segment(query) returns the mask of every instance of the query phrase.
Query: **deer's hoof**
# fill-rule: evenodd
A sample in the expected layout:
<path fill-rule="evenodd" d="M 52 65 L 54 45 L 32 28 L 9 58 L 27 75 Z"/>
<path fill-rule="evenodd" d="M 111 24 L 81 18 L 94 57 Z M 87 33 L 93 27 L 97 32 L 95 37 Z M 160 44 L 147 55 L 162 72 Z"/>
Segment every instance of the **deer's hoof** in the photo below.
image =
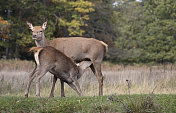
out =
<path fill-rule="evenodd" d="M 65 95 L 61 95 L 61 97 L 65 97 Z"/>
<path fill-rule="evenodd" d="M 54 96 L 55 95 L 50 95 L 49 98 L 53 98 Z"/>
<path fill-rule="evenodd" d="M 25 94 L 25 98 L 28 98 L 28 94 Z"/>
<path fill-rule="evenodd" d="M 36 97 L 39 99 L 42 97 L 38 96 Z"/>

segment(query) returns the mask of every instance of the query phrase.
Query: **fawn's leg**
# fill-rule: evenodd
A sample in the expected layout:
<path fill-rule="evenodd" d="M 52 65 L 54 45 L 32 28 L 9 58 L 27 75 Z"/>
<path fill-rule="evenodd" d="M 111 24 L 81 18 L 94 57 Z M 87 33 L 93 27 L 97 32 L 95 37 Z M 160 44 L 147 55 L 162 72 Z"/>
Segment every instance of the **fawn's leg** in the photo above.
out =
<path fill-rule="evenodd" d="M 36 68 L 35 66 L 35 68 L 31 74 L 29 75 L 29 79 L 27 83 L 27 87 L 25 93 L 25 97 L 28 98 L 28 95 L 31 83 L 36 76 L 36 70 L 37 72 Z"/>
<path fill-rule="evenodd" d="M 77 88 L 78 89 L 81 96 L 82 96 L 82 92 L 79 84 L 77 80 L 78 79 L 74 79 L 75 84 Z"/>
<path fill-rule="evenodd" d="M 54 97 L 54 94 L 55 84 L 57 80 L 57 77 L 55 75 L 53 78 L 52 90 L 51 88 L 50 98 Z"/>
<path fill-rule="evenodd" d="M 40 97 L 40 79 L 49 71 L 47 69 L 43 68 L 44 69 L 40 69 L 36 75 L 36 95 L 39 99 Z"/>
<path fill-rule="evenodd" d="M 76 86 L 72 83 L 68 83 L 68 84 L 72 89 L 76 91 L 79 96 L 81 96 L 81 93 L 77 90 Z"/>
<path fill-rule="evenodd" d="M 61 97 L 65 97 L 64 86 L 64 81 L 60 80 L 61 86 Z"/>

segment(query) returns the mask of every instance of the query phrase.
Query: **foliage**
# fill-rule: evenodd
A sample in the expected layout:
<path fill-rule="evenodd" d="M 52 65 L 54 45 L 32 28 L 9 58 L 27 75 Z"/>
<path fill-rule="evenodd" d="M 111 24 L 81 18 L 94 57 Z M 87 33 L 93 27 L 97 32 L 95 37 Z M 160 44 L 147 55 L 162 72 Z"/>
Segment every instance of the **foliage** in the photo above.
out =
<path fill-rule="evenodd" d="M 58 21 L 58 27 L 67 27 L 69 34 L 69 36 L 75 36 L 77 35 L 82 36 L 85 31 L 82 29 L 80 28 L 83 26 L 88 26 L 85 23 L 85 21 L 89 20 L 89 16 L 88 14 L 93 11 L 95 10 L 91 7 L 94 5 L 90 2 L 83 0 L 72 1 L 66 0 L 56 1 L 58 0 L 52 0 L 53 4 L 57 5 L 56 6 L 56 10 L 58 11 L 53 11 L 56 13 L 52 14 L 55 16 Z M 65 32 L 64 30 L 63 32 Z"/>
<path fill-rule="evenodd" d="M 133 63 L 176 63 L 176 58 L 175 54 L 176 44 L 176 1 L 174 0 L 31 0 L 22 0 L 18 1 L 14 0 L 10 1 L 4 0 L 0 0 L 0 15 L 2 21 L 8 20 L 8 26 L 6 23 L 4 27 L 1 27 L 1 36 L 5 37 L 0 39 L 0 57 L 12 58 L 31 59 L 29 54 L 26 54 L 28 48 L 34 45 L 34 41 L 30 38 L 31 36 L 31 31 L 30 33 L 27 24 L 26 26 L 26 21 L 29 21 L 33 23 L 33 25 L 42 25 L 43 22 L 47 20 L 48 24 L 45 34 L 48 39 L 52 39 L 55 37 L 63 37 L 78 36 L 91 37 L 106 42 L 109 46 L 109 52 L 106 59 L 110 60 L 114 62 L 126 64 Z"/>
<path fill-rule="evenodd" d="M 122 1 L 118 1 L 118 6 L 115 7 L 116 12 L 115 13 L 117 19 L 118 17 L 117 24 L 118 25 L 116 29 L 118 30 L 117 35 L 118 37 L 115 42 L 115 46 L 121 53 L 120 55 L 118 52 L 117 57 L 117 59 L 121 59 L 122 61 L 129 62 L 137 62 L 140 60 L 141 56 L 143 53 L 143 49 L 138 47 L 142 45 L 143 45 L 138 35 L 138 34 L 142 28 L 144 22 L 143 22 L 142 18 L 144 17 L 140 16 L 142 11 L 142 7 L 139 2 L 134 1 L 130 0 L 127 0 L 123 2 Z"/>
<path fill-rule="evenodd" d="M 144 7 L 146 11 L 144 14 L 145 18 L 145 22 L 144 26 L 145 26 L 142 32 L 147 32 L 144 35 L 140 33 L 141 39 L 142 37 L 145 41 L 144 47 L 146 57 L 144 58 L 149 61 L 154 60 L 154 61 L 163 63 L 164 62 L 173 62 L 176 60 L 175 53 L 175 49 L 176 39 L 175 41 L 176 33 L 175 35 L 176 29 L 176 11 L 175 7 L 176 5 L 176 1 L 168 0 L 163 0 L 157 1 L 151 0 L 149 1 L 144 1 L 145 6 Z"/>
<path fill-rule="evenodd" d="M 0 38 L 1 42 L 0 40 L 0 46 L 6 46 L 5 40 L 8 39 L 9 27 L 10 26 L 8 21 L 4 20 L 1 16 L 0 19 Z"/>
<path fill-rule="evenodd" d="M 11 26 L 9 30 L 11 31 L 8 34 L 9 38 L 4 41 L 6 42 L 2 42 L 6 45 L 1 45 L 4 51 L 6 47 L 6 55 L 7 59 L 8 57 L 7 53 L 12 55 L 13 56 L 8 58 L 11 58 L 16 57 L 18 58 L 20 54 L 23 55 L 25 51 L 26 52 L 28 47 L 31 47 L 33 43 L 34 44 L 32 39 L 31 38 L 31 31 L 30 33 L 27 24 L 26 26 L 26 21 L 30 21 L 34 25 L 42 25 L 43 22 L 47 20 L 48 22 L 48 26 L 46 31 L 45 34 L 48 39 L 52 39 L 53 37 L 70 36 L 82 36 L 85 31 L 80 27 L 84 26 L 88 26 L 84 23 L 90 18 L 88 14 L 95 10 L 92 8 L 93 4 L 92 3 L 84 0 L 71 1 L 69 0 L 50 0 L 48 1 L 44 0 L 40 1 L 32 0 L 34 1 L 29 0 L 11 1 L 2 0 L 0 3 L 2 7 L 0 9 L 1 12 L 0 15 L 4 18 L 8 20 Z M 21 48 L 27 48 L 22 50 L 18 49 Z M 19 53 L 20 50 L 22 53 Z M 18 53 L 19 55 L 16 54 Z"/>
<path fill-rule="evenodd" d="M 118 53 L 117 57 L 121 59 L 121 61 L 130 62 L 137 62 L 137 63 L 141 62 L 145 63 L 152 62 L 162 63 L 169 62 L 174 63 L 176 59 L 175 54 L 175 48 L 176 40 L 175 42 L 176 33 L 175 35 L 176 27 L 176 11 L 175 7 L 176 5 L 176 1 L 172 0 L 143 0 L 142 2 L 138 2 L 130 0 L 126 0 L 122 2 L 118 1 L 118 5 L 116 6 L 116 10 L 117 10 L 116 14 L 118 18 L 118 22 L 119 26 L 117 28 L 119 32 L 118 36 L 119 36 L 115 43 L 116 47 L 123 53 L 120 56 Z"/>
<path fill-rule="evenodd" d="M 117 37 L 116 32 L 119 32 L 113 28 L 117 25 L 116 22 L 117 18 L 115 17 L 114 16 L 114 10 L 113 6 L 114 0 L 92 0 L 92 1 L 95 5 L 94 7 L 95 11 L 90 13 L 90 19 L 87 21 L 86 22 L 88 26 L 85 28 L 86 32 L 85 36 L 88 37 L 92 37 L 105 42 L 111 47 L 113 46 L 113 42 L 116 38 Z"/>
<path fill-rule="evenodd" d="M 3 38 L 8 38 L 9 29 L 9 25 L 8 21 L 4 20 L 1 16 L 0 19 L 0 37 Z"/>

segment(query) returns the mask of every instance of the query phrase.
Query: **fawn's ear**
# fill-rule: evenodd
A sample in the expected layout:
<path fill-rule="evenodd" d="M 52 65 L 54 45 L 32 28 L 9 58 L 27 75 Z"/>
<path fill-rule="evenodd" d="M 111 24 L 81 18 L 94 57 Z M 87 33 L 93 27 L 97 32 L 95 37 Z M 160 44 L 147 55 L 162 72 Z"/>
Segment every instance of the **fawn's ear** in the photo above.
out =
<path fill-rule="evenodd" d="M 47 26 L 47 22 L 48 21 L 44 22 L 42 26 L 43 30 L 45 30 Z"/>
<path fill-rule="evenodd" d="M 28 22 L 26 22 L 29 27 L 29 30 L 30 28 L 33 32 L 33 25 L 27 21 Z"/>
<path fill-rule="evenodd" d="M 86 71 L 84 70 L 86 69 L 93 63 L 90 61 L 83 61 L 78 64 L 76 65 L 79 66 L 82 71 Z"/>

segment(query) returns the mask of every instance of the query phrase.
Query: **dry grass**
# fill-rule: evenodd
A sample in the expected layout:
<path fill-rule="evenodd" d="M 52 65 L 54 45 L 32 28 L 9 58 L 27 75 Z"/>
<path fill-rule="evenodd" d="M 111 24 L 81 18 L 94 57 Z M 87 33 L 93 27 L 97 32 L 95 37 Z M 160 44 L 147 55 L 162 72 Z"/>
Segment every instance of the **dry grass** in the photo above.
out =
<path fill-rule="evenodd" d="M 161 94 L 171 94 L 176 93 L 176 89 L 175 91 L 176 85 L 176 67 L 172 65 L 162 66 L 163 65 L 155 66 L 128 66 L 114 65 L 107 63 L 103 63 L 102 70 L 103 70 L 104 80 L 104 94 L 106 95 L 117 94 L 127 94 L 128 89 L 127 85 L 126 80 L 129 80 L 131 83 L 131 94 L 147 94 L 153 91 L 154 87 L 155 89 L 154 93 Z M 12 95 L 23 96 L 26 85 L 26 81 L 28 80 L 28 76 L 32 71 L 34 66 L 34 62 L 24 61 L 12 60 L 8 61 L 2 60 L 0 62 L 0 95 Z M 80 84 L 83 92 L 85 96 L 91 96 L 98 95 L 98 83 L 96 78 L 90 70 L 88 70 L 79 81 Z M 48 74 L 42 78 L 41 85 L 41 96 L 45 96 L 45 97 L 49 96 L 50 91 L 52 83 L 52 76 L 50 73 L 46 73 Z M 65 90 L 66 96 L 77 96 L 75 92 L 67 85 L 65 85 Z M 55 96 L 60 96 L 60 85 L 59 80 L 56 85 Z M 31 89 L 30 96 L 35 96 L 35 82 L 32 83 Z"/>

